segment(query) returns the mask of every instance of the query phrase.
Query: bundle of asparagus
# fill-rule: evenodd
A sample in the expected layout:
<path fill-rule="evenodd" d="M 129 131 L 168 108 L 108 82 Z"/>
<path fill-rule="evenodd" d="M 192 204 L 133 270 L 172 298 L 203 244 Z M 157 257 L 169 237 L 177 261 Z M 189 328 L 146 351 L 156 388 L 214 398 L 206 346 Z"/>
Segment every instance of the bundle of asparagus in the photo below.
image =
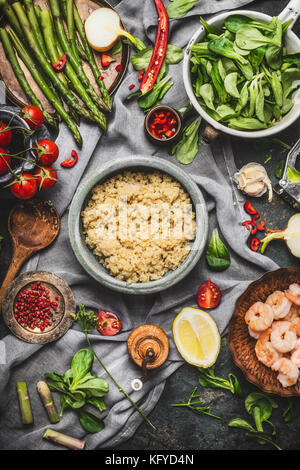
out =
<path fill-rule="evenodd" d="M 112 106 L 111 99 L 103 81 L 92 50 L 89 45 L 85 36 L 83 24 L 74 0 L 49 0 L 49 9 L 42 10 L 40 6 L 33 4 L 33 0 L 22 0 L 10 5 L 7 0 L 0 0 L 0 9 L 4 14 L 8 22 L 8 28 L 0 28 L 0 37 L 6 56 L 10 63 L 17 79 L 24 92 L 32 104 L 39 107 L 44 115 L 45 122 L 53 126 L 57 126 L 57 120 L 63 120 L 67 124 L 78 146 L 82 148 L 82 138 L 77 126 L 80 117 L 96 122 L 102 129 L 106 131 L 106 117 L 104 113 L 110 111 Z M 18 58 L 22 61 L 43 93 L 55 110 L 55 115 L 49 114 L 43 107 L 40 101 L 34 93 L 20 65 Z M 99 89 L 99 94 L 95 91 L 82 67 L 82 57 L 89 64 Z M 58 62 L 65 54 L 66 62 L 64 67 L 61 71 L 55 70 L 54 64 Z M 64 19 L 67 26 L 67 33 L 64 26 Z"/>

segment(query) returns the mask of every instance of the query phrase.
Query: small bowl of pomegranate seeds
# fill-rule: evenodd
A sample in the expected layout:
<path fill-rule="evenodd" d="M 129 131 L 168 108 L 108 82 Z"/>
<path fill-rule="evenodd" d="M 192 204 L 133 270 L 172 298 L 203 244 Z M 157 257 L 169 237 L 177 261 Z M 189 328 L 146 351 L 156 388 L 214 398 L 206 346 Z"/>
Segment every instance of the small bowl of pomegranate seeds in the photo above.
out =
<path fill-rule="evenodd" d="M 178 137 L 181 131 L 182 127 L 182 119 L 179 113 L 175 109 L 170 106 L 166 105 L 160 105 L 153 108 L 146 114 L 144 123 L 145 131 L 148 136 L 152 142 L 160 144 L 167 145 L 174 142 Z"/>
<path fill-rule="evenodd" d="M 74 298 L 71 290 L 64 280 L 58 276 L 44 271 L 34 271 L 25 273 L 16 278 L 7 290 L 2 303 L 3 319 L 13 334 L 26 342 L 43 344 L 53 341 L 65 334 L 72 324 L 70 313 L 74 313 L 76 306 Z"/>

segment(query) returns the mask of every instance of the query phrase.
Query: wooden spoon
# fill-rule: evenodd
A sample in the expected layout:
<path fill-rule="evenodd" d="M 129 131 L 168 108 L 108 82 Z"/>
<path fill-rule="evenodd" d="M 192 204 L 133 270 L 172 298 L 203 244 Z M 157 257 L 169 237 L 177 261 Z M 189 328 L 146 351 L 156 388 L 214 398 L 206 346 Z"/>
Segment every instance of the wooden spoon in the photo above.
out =
<path fill-rule="evenodd" d="M 54 241 L 58 234 L 60 225 L 60 218 L 53 204 L 49 201 L 40 200 L 34 199 L 17 205 L 11 210 L 8 220 L 8 229 L 12 238 L 13 248 L 13 255 L 12 260 L 0 290 L 0 308 L 6 290 L 14 279 L 25 261 L 33 254 L 48 246 Z"/>

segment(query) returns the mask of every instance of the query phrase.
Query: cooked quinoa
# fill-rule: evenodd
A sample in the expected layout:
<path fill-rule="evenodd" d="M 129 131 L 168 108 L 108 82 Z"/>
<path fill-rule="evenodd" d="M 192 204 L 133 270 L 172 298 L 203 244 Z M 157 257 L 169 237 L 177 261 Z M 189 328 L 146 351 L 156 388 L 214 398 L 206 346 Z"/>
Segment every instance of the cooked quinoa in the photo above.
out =
<path fill-rule="evenodd" d="M 81 215 L 87 244 L 106 269 L 115 277 L 129 284 L 134 283 L 151 281 L 159 279 L 168 271 L 176 269 L 184 260 L 190 251 L 189 241 L 194 240 L 196 226 L 190 198 L 180 183 L 167 174 L 156 171 L 150 173 L 144 172 L 125 171 L 110 178 L 92 189 L 92 195 Z"/>

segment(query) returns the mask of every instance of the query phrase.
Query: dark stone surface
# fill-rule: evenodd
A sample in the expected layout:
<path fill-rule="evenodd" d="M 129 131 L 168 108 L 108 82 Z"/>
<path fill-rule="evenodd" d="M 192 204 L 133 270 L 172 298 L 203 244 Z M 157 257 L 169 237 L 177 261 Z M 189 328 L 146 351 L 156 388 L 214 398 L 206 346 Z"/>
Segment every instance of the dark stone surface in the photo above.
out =
<path fill-rule="evenodd" d="M 142 424 L 134 436 L 118 448 L 131 450 L 142 449 L 164 450 L 227 449 L 263 449 L 260 445 L 244 436 L 244 432 L 238 429 L 228 428 L 227 423 L 233 418 L 238 417 L 249 418 L 245 410 L 243 399 L 233 395 L 227 390 L 201 389 L 201 395 L 205 404 L 210 404 L 211 412 L 222 417 L 221 421 L 202 415 L 198 415 L 184 408 L 172 408 L 171 404 L 187 401 L 191 390 L 197 385 L 198 377 L 196 368 L 186 364 L 170 377 L 159 402 L 149 417 L 158 429 L 154 432 L 148 425 Z M 298 449 L 300 442 L 300 404 L 297 398 L 293 398 L 294 417 L 291 423 L 284 423 L 281 415 L 283 410 L 288 405 L 288 400 L 275 397 L 280 407 L 273 412 L 272 421 L 276 426 L 277 430 L 276 442 L 284 449 Z M 255 200 L 255 206 L 261 214 L 266 223 L 267 227 L 280 228 L 284 227 L 288 219 L 294 212 L 287 204 L 275 196 L 272 204 L 266 204 L 264 198 Z M 233 139 L 233 145 L 237 168 L 251 161 L 263 163 L 270 152 L 257 142 L 238 139 Z M 7 218 L 14 201 L 10 200 L 5 201 L 1 200 L 0 211 L 0 234 L 4 237 L 0 259 L 0 281 L 3 279 L 11 258 L 11 246 L 7 230 Z M 246 381 L 237 367 L 233 364 L 228 346 L 227 337 L 222 340 L 221 350 L 216 367 L 216 373 L 225 378 L 229 372 L 235 373 L 241 382 L 245 395 L 251 391 L 258 391 L 255 387 Z M 279 241 L 271 244 L 268 248 L 267 254 L 282 267 L 300 264 L 291 256 L 283 243 Z M 273 15 L 278 14 L 288 2 L 284 0 L 257 0 L 244 8 L 263 12 Z M 286 156 L 286 150 L 278 144 L 271 144 L 274 148 L 272 152 L 272 159 L 266 165 L 266 169 L 275 183 L 274 170 L 278 161 Z M 299 138 L 299 121 L 277 137 L 291 145 Z M 0 318 L 0 337 L 6 335 L 8 331 Z M 296 33 L 300 33 L 300 22 L 293 28 Z M 111 4 L 116 5 L 119 0 L 113 0 Z"/>

